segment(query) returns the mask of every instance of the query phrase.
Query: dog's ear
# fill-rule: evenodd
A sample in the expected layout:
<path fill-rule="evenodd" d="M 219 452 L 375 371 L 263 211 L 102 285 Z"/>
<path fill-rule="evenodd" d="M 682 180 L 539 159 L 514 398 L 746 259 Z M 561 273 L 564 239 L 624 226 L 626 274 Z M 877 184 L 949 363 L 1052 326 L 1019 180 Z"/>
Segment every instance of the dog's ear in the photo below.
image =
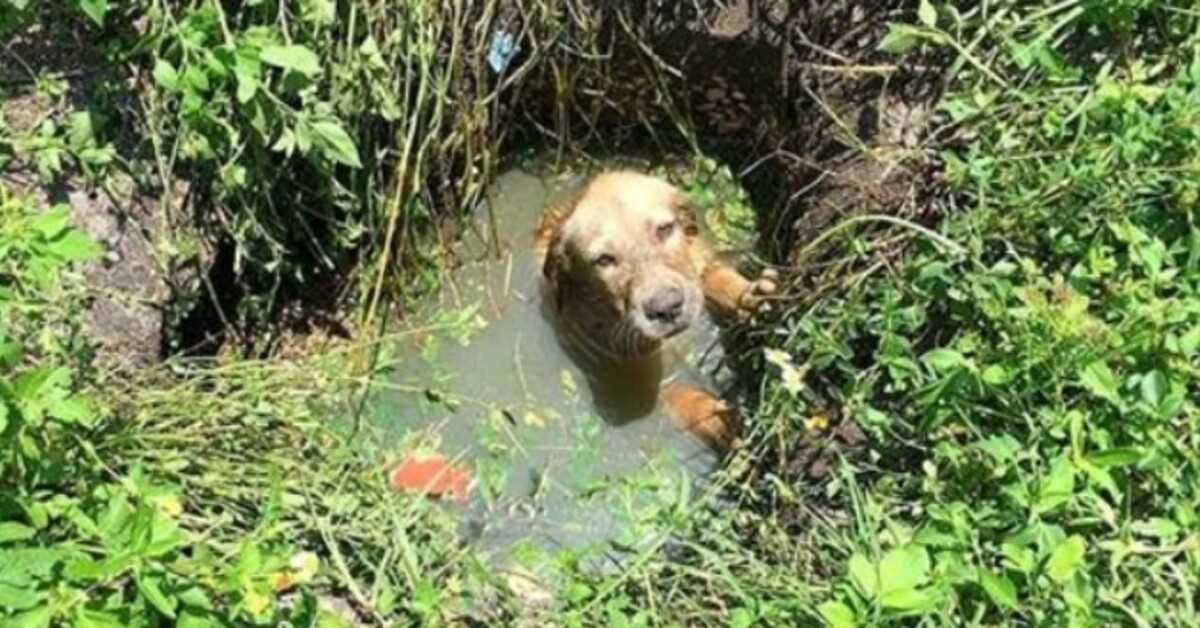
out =
<path fill-rule="evenodd" d="M 554 296 L 556 309 L 561 310 L 568 290 L 569 265 L 570 261 L 567 254 L 566 240 L 563 235 L 564 225 L 572 215 L 595 177 L 590 177 L 577 183 L 571 188 L 549 199 L 535 235 L 535 242 L 544 253 L 542 272 L 547 286 Z"/>
<path fill-rule="evenodd" d="M 695 237 L 699 232 L 699 226 L 696 209 L 687 196 L 679 190 L 673 191 L 671 204 L 680 225 L 688 237 Z"/>
<path fill-rule="evenodd" d="M 566 249 L 562 226 L 565 221 L 563 216 L 551 214 L 545 217 L 539 227 L 537 237 L 540 246 L 544 251 L 544 258 L 542 270 L 544 279 L 555 301 L 555 308 L 561 310 L 566 289 Z"/>

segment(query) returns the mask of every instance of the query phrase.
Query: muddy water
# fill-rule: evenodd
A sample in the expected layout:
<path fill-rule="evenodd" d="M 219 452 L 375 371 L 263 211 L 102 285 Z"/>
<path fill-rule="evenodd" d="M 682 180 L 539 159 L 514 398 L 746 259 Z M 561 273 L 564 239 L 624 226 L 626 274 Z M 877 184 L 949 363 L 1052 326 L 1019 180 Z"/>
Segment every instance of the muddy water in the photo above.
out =
<path fill-rule="evenodd" d="M 690 485 L 715 465 L 715 456 L 691 435 L 678 430 L 654 407 L 635 420 L 607 421 L 596 411 L 586 378 L 564 352 L 544 315 L 538 289 L 540 273 L 532 257 L 532 233 L 547 198 L 578 181 L 549 182 L 516 170 L 500 177 L 491 196 L 500 253 L 484 241 L 492 226 L 486 216 L 479 216 L 476 233 L 463 240 L 460 253 L 469 262 L 450 276 L 443 291 L 412 323 L 388 390 L 376 407 L 377 423 L 398 438 L 418 432 L 427 446 L 469 467 L 476 481 L 469 504 L 458 507 L 465 534 L 483 550 L 506 556 L 514 547 L 573 548 L 614 540 L 634 547 L 645 538 L 644 518 L 688 494 L 681 482 Z M 676 357 L 670 377 L 683 377 L 715 386 L 715 328 L 707 321 L 692 332 L 692 355 Z"/>

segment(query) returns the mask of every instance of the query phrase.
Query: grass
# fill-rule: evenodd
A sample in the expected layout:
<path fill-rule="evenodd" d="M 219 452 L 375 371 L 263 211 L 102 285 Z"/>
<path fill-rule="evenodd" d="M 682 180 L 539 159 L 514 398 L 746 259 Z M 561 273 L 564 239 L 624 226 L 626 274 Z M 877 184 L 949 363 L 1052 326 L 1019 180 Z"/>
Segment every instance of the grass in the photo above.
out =
<path fill-rule="evenodd" d="M 40 213 L 22 199 L 5 197 L 0 205 L 4 219 L 0 248 L 4 251 L 2 416 L 5 436 L 0 563 L 4 565 L 0 594 L 8 625 L 143 625 L 167 617 L 188 625 L 273 624 L 283 621 L 336 626 L 341 619 L 318 606 L 317 585 L 325 599 L 342 598 L 380 617 L 428 622 L 466 610 L 473 596 L 489 594 L 488 575 L 451 542 L 453 523 L 420 500 L 396 500 L 383 483 L 383 470 L 396 453 L 349 446 L 327 418 L 347 411 L 334 404 L 360 383 L 348 373 L 348 349 L 325 353 L 302 362 L 235 361 L 227 364 L 174 364 L 172 370 L 148 369 L 128 378 L 88 369 L 79 335 L 43 332 L 73 329 L 84 294 L 67 264 L 94 256 L 99 250 L 59 212 Z"/>
<path fill-rule="evenodd" d="M 1200 233 L 1196 225 L 1200 62 L 1194 6 L 1167 0 L 1033 2 L 915 3 L 909 24 L 897 23 L 880 45 L 897 56 L 941 48 L 951 59 L 940 119 L 950 130 L 928 146 L 943 162 L 940 224 L 914 224 L 890 216 L 850 218 L 807 245 L 855 274 L 807 299 L 796 285 L 756 334 L 748 360 L 757 377 L 746 440 L 716 479 L 727 507 L 693 495 L 640 515 L 638 531 L 648 540 L 616 575 L 590 572 L 577 552 L 551 557 L 561 586 L 552 609 L 526 609 L 469 549 L 455 545 L 453 523 L 426 502 L 389 493 L 381 472 L 399 451 L 351 439 L 328 423 L 371 375 L 344 345 L 297 360 L 175 361 L 132 374 L 97 369 L 81 322 L 88 296 L 78 266 L 101 253 L 61 212 L 6 193 L 0 205 L 0 614 L 6 625 L 321 624 L 339 621 L 319 603 L 344 599 L 378 624 L 445 624 L 470 616 L 497 625 L 525 617 L 558 625 L 1195 626 L 1198 571 L 1196 355 L 1200 350 Z M 437 52 L 480 12 L 406 5 L 265 2 L 231 16 L 214 3 L 155 6 L 144 32 L 117 34 L 107 51 L 148 86 L 132 111 L 115 96 L 56 114 L 25 131 L 0 130 L 0 156 L 27 159 L 49 179 L 73 167 L 103 187 L 115 170 L 165 191 L 180 171 L 202 172 L 210 183 L 205 235 L 235 242 L 247 276 L 305 284 L 320 269 L 360 256 L 358 305 L 366 322 L 381 316 L 385 284 L 433 262 L 416 244 L 430 241 L 442 207 L 468 207 L 496 168 L 497 119 L 472 106 L 493 97 L 469 65 L 440 62 Z M 717 235 L 743 233 L 750 205 L 702 160 L 688 188 L 703 203 L 722 208 Z M 537 42 L 581 35 L 579 24 L 560 20 L 565 3 L 529 4 L 529 25 Z M 543 49 L 521 71 L 581 86 L 598 78 Z M 123 26 L 122 16 L 102 2 L 77 2 L 86 19 Z M 866 230 L 882 221 L 908 241 L 900 256 Z M 38 77 L 29 89 L 57 102 L 65 92 L 54 77 Z M 449 202 L 431 203 L 429 189 L 463 171 Z M 113 121 L 131 119 L 140 150 L 125 150 Z M 476 32 L 459 59 L 479 57 L 488 40 Z M 29 16 L 1 2 L 0 28 Z M 565 99 L 562 138 L 579 102 Z"/>
<path fill-rule="evenodd" d="M 922 11 L 923 24 L 896 27 L 884 44 L 900 52 L 920 45 L 949 46 L 965 60 L 942 107 L 964 139 L 943 152 L 954 211 L 939 227 L 937 238 L 918 238 L 904 259 L 803 310 L 785 311 L 766 344 L 772 349 L 747 466 L 733 469 L 744 508 L 732 519 L 742 524 L 712 537 L 706 520 L 693 529 L 696 542 L 722 549 L 692 553 L 689 570 L 665 561 L 645 567 L 654 586 L 638 590 L 680 617 L 739 617 L 747 623 L 823 622 L 833 625 L 1189 625 L 1196 622 L 1195 407 L 1196 301 L 1196 197 L 1189 174 L 1197 155 L 1193 127 L 1197 108 L 1195 14 L 1168 2 L 1068 3 L 1030 7 L 1000 3 L 960 14 L 948 7 Z M 866 448 L 843 448 L 837 471 L 816 482 L 805 470 L 806 437 L 830 442 L 829 417 L 856 423 L 871 437 Z M 1119 50 L 1102 44 L 1114 40 L 1129 42 Z"/>

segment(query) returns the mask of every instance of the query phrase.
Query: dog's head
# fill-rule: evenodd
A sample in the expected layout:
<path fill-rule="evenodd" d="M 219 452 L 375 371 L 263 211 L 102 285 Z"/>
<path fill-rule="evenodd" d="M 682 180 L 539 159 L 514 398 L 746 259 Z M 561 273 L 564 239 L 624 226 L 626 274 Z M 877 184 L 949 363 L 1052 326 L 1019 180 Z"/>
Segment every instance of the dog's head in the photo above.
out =
<path fill-rule="evenodd" d="M 688 328 L 703 310 L 703 296 L 690 244 L 697 231 L 694 214 L 679 191 L 660 179 L 636 173 L 620 171 L 601 174 L 585 185 L 577 195 L 570 210 L 545 228 L 546 251 L 543 272 L 558 310 L 619 355 L 632 355 Z"/>

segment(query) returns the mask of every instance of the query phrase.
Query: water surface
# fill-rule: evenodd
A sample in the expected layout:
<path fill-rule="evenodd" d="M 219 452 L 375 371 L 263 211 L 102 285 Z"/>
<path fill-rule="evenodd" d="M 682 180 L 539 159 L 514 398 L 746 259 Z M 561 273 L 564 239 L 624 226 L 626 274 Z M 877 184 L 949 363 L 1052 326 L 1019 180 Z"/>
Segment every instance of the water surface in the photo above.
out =
<path fill-rule="evenodd" d="M 687 495 L 686 484 L 711 470 L 717 459 L 698 439 L 675 428 L 656 408 L 641 418 L 616 424 L 605 421 L 597 411 L 585 376 L 565 354 L 544 315 L 538 289 L 540 274 L 532 256 L 532 234 L 547 199 L 578 180 L 549 183 L 527 172 L 513 171 L 499 177 L 491 197 L 499 248 L 486 242 L 492 226 L 486 215 L 477 218 L 474 230 L 460 243 L 458 252 L 467 263 L 452 274 L 441 293 L 411 318 L 399 364 L 391 378 L 393 388 L 382 395 L 375 409 L 378 424 L 397 438 L 418 430 L 437 451 L 470 467 L 477 481 L 470 503 L 460 509 L 465 535 L 482 549 L 504 556 L 517 545 L 548 550 L 614 541 L 632 546 L 645 539 L 644 518 Z M 693 330 L 692 355 L 675 357 L 672 375 L 712 382 L 719 353 L 705 351 L 715 342 L 715 328 L 707 321 Z"/>

